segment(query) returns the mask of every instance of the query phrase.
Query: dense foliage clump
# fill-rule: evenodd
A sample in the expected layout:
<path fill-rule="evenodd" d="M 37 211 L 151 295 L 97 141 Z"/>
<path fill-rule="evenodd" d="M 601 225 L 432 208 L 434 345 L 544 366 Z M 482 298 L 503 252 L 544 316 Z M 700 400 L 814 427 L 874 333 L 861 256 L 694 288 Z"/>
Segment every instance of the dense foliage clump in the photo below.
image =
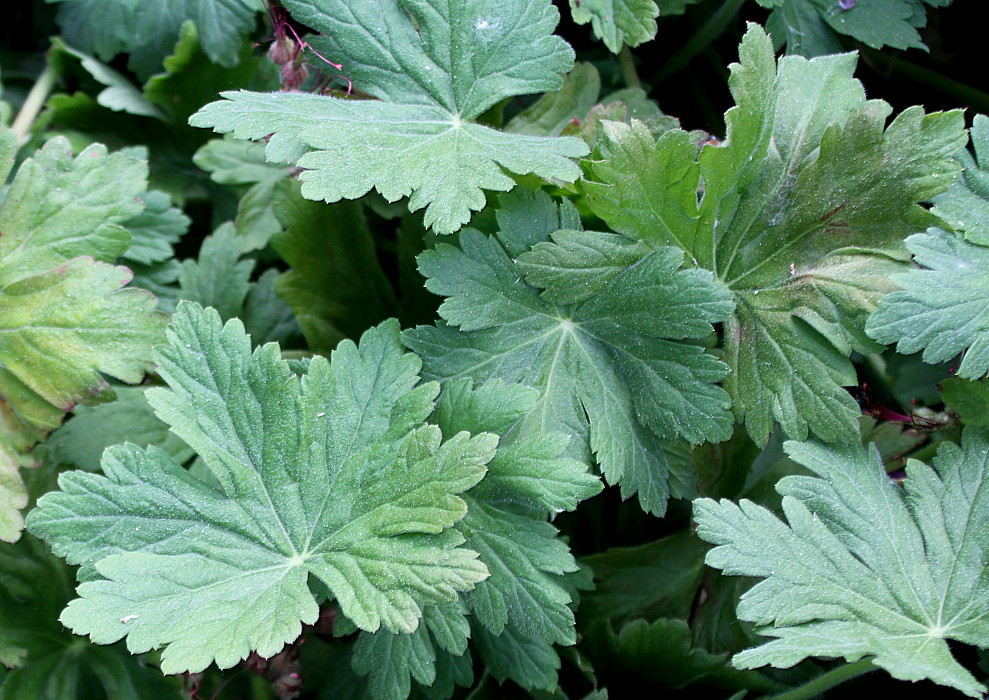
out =
<path fill-rule="evenodd" d="M 813 698 L 852 678 L 861 690 L 920 680 L 920 693 L 983 696 L 989 658 L 989 389 L 989 117 L 962 111 L 989 101 L 960 74 L 940 87 L 962 95 L 947 111 L 909 105 L 856 77 L 860 59 L 902 61 L 914 78 L 931 74 L 896 51 L 943 45 L 951 0 L 570 0 L 270 0 L 264 8 L 253 0 L 38 0 L 15 11 L 33 35 L 0 34 L 0 154 L 0 698 L 483 698 L 622 698 L 634 688 L 677 696 Z M 681 102 L 685 74 L 699 108 L 671 116 L 654 100 Z"/>

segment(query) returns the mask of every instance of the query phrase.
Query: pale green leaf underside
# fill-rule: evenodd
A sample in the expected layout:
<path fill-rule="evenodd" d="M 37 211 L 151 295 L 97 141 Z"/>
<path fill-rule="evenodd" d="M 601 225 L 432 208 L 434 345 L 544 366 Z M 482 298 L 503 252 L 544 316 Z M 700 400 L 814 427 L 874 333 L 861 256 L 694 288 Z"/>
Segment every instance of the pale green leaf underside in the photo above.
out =
<path fill-rule="evenodd" d="M 0 206 L 0 358 L 0 539 L 15 541 L 23 523 L 17 510 L 26 504 L 26 493 L 16 469 L 32 462 L 25 450 L 61 422 L 65 412 L 80 402 L 91 403 L 113 395 L 101 373 L 132 383 L 139 381 L 151 364 L 151 346 L 160 339 L 166 317 L 154 311 L 154 297 L 137 289 L 120 289 L 132 279 L 129 270 L 109 264 L 127 250 L 131 237 L 121 224 L 142 212 L 147 164 L 121 154 L 108 155 L 104 146 L 93 145 L 74 157 L 67 141 L 56 137 L 21 165 Z M 0 170 L 6 170 L 14 160 L 11 152 Z"/>
<path fill-rule="evenodd" d="M 573 63 L 573 52 L 553 33 L 559 15 L 547 0 L 500 0 L 494 3 L 471 0 L 465 2 L 376 0 L 357 4 L 334 0 L 285 2 L 295 16 L 326 35 L 312 40 L 318 50 L 343 62 L 346 75 L 355 87 L 382 100 L 352 100 L 309 94 L 224 93 L 225 101 L 205 106 L 190 122 L 244 139 L 260 139 L 272 135 L 267 146 L 268 160 L 302 166 L 303 195 L 310 199 L 332 201 L 357 198 L 375 188 L 390 202 L 410 195 L 410 210 L 425 208 L 425 224 L 444 234 L 456 231 L 485 205 L 483 190 L 508 191 L 515 183 L 506 171 L 571 182 L 579 176 L 579 168 L 570 160 L 588 153 L 580 139 L 529 136 L 505 133 L 471 122 L 498 101 L 511 96 L 558 89 Z M 387 45 L 378 38 L 387 32 Z"/>
<path fill-rule="evenodd" d="M 934 212 L 948 222 L 951 228 L 963 234 L 966 239 L 981 245 L 989 245 L 989 116 L 978 114 L 973 119 L 970 133 L 974 154 L 964 150 L 957 155 L 965 170 L 962 177 L 951 186 L 948 191 L 934 199 Z"/>
<path fill-rule="evenodd" d="M 102 476 L 75 472 L 62 475 L 59 491 L 44 496 L 28 521 L 33 532 L 47 539 L 57 554 L 83 566 L 80 598 L 69 604 L 61 619 L 75 631 L 103 644 L 127 636 L 128 647 L 134 652 L 163 647 L 162 666 L 166 673 L 203 669 L 212 662 L 227 668 L 254 651 L 270 657 L 318 616 L 318 608 L 306 580 L 311 573 L 330 588 L 347 616 L 363 629 L 415 630 L 423 604 L 447 602 L 488 575 L 474 552 L 456 546 L 464 539 L 449 529 L 467 510 L 457 494 L 476 484 L 494 452 L 495 436 L 459 434 L 444 442 L 438 428 L 422 423 L 432 409 L 435 385 L 417 387 L 419 361 L 399 347 L 397 323 L 389 322 L 365 334 L 359 347 L 346 340 L 329 360 L 317 356 L 301 380 L 292 373 L 273 343 L 251 353 L 249 339 L 236 319 L 222 328 L 217 313 L 185 302 L 176 311 L 167 344 L 158 353 L 159 372 L 172 389 L 148 392 L 160 418 L 199 454 L 223 488 L 221 492 L 192 475 L 159 449 L 120 445 L 105 452 Z"/>
<path fill-rule="evenodd" d="M 602 40 L 611 52 L 618 53 L 624 45 L 635 47 L 654 38 L 657 30 L 656 18 L 659 14 L 659 10 L 653 0 L 569 0 L 574 21 L 578 24 L 591 23 L 595 36 Z"/>
<path fill-rule="evenodd" d="M 916 269 L 894 276 L 893 280 L 901 289 L 883 297 L 877 311 L 870 317 L 866 329 L 873 338 L 885 344 L 896 343 L 899 353 L 910 354 L 923 350 L 923 360 L 932 364 L 946 361 L 962 352 L 966 353 L 956 372 L 960 378 L 977 379 L 989 372 L 989 249 L 939 229 L 931 229 L 929 233 L 911 236 L 907 243 L 917 263 L 926 269 Z"/>
<path fill-rule="evenodd" d="M 451 233 L 470 220 L 471 213 L 485 206 L 484 190 L 508 191 L 516 184 L 501 168 L 519 174 L 535 173 L 541 177 L 572 181 L 579 176 L 579 168 L 569 159 L 586 154 L 586 145 L 577 138 L 552 138 L 503 133 L 482 125 L 462 121 L 442 108 L 347 100 L 308 94 L 268 94 L 241 92 L 223 94 L 229 101 L 208 106 L 193 119 L 193 123 L 244 138 L 259 139 L 274 132 L 267 149 L 270 160 L 296 163 L 304 170 L 300 177 L 305 198 L 334 202 L 344 198 L 353 200 L 375 189 L 391 202 L 410 195 L 410 210 L 426 208 L 425 223 L 441 233 Z M 305 147 L 315 149 L 298 158 Z"/>
<path fill-rule="evenodd" d="M 930 679 L 979 698 L 986 689 L 952 658 L 945 640 L 952 639 L 986 648 L 989 644 L 989 545 L 984 524 L 989 511 L 989 433 L 969 428 L 960 446 L 943 442 L 932 468 L 911 460 L 902 487 L 888 477 L 877 451 L 857 445 L 828 447 L 813 443 L 785 443 L 791 458 L 815 472 L 818 477 L 786 477 L 778 484 L 788 525 L 766 509 L 744 500 L 740 504 L 706 499 L 694 501 L 699 536 L 718 545 L 707 555 L 707 564 L 731 574 L 764 578 L 741 598 L 738 617 L 760 625 L 759 633 L 776 639 L 734 656 L 735 665 L 744 669 L 767 665 L 787 668 L 810 656 L 843 657 L 850 661 L 866 656 L 902 680 Z"/>

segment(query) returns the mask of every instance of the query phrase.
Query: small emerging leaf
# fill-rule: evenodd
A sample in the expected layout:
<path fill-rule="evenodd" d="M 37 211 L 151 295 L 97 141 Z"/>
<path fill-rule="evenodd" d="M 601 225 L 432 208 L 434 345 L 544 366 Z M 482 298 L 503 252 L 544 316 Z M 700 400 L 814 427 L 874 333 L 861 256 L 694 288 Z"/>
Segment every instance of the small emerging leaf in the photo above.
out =
<path fill-rule="evenodd" d="M 611 52 L 619 53 L 624 45 L 635 47 L 654 38 L 657 30 L 656 17 L 660 14 L 654 0 L 569 0 L 573 18 L 577 24 L 591 23 L 595 35 L 602 40 Z"/>

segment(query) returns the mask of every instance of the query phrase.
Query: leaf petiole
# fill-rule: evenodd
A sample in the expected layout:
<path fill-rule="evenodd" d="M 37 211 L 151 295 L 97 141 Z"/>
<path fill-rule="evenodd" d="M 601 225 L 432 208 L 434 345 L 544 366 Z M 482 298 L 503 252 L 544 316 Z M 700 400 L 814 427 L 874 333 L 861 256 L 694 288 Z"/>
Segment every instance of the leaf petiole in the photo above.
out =
<path fill-rule="evenodd" d="M 856 662 L 844 664 L 825 673 L 802 685 L 782 693 L 770 696 L 764 696 L 763 700 L 810 700 L 818 697 L 825 692 L 847 681 L 880 668 L 873 663 L 873 657 L 867 657 Z"/>
<path fill-rule="evenodd" d="M 37 116 L 41 110 L 55 84 L 56 74 L 54 67 L 49 63 L 34 83 L 14 121 L 12 127 L 16 135 L 18 145 L 23 144 L 27 139 L 28 134 Z"/>

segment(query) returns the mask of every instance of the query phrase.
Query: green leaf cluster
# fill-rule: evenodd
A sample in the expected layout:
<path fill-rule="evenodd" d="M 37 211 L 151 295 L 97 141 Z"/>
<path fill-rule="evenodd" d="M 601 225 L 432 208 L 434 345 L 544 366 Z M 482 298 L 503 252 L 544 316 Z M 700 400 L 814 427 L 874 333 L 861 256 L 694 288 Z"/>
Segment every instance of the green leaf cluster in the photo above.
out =
<path fill-rule="evenodd" d="M 952 16 L 925 29 L 928 12 L 951 0 L 31 0 L 11 10 L 17 36 L 0 26 L 0 698 L 624 698 L 630 687 L 645 695 L 811 698 L 847 681 L 849 692 L 899 692 L 898 679 L 981 697 L 986 684 L 989 454 L 989 118 L 868 100 L 854 54 L 864 45 L 868 72 L 888 64 L 878 48 L 924 48 L 944 62 Z M 989 98 L 952 77 L 937 88 L 983 110 Z M 926 64 L 909 56 L 891 65 L 922 84 Z M 868 93 L 900 99 L 873 73 Z"/>

